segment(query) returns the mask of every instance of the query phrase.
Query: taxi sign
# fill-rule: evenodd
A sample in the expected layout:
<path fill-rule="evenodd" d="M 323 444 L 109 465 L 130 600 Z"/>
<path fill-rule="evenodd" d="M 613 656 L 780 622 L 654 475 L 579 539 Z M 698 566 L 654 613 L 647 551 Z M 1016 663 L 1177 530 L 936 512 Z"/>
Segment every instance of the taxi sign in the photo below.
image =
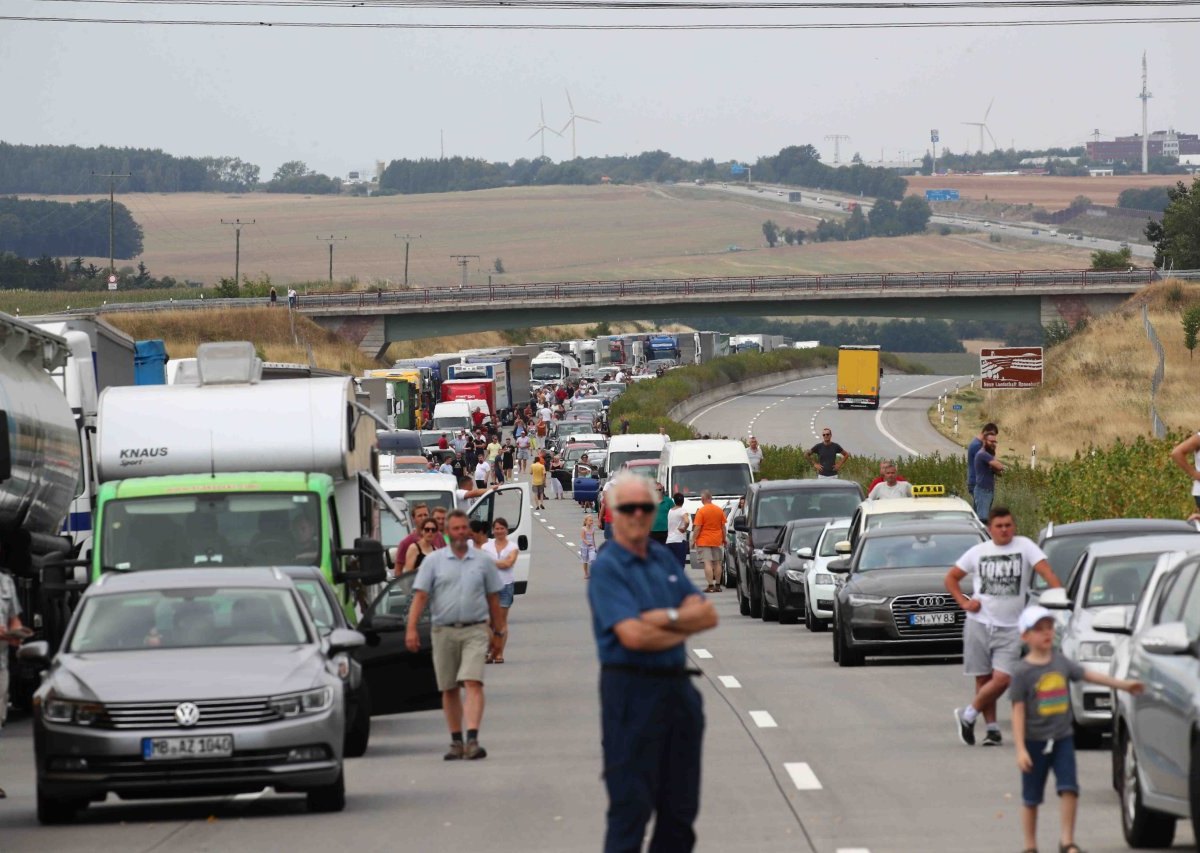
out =
<path fill-rule="evenodd" d="M 914 497 L 943 497 L 946 493 L 945 485 L 935 484 L 912 485 L 912 492 Z"/>

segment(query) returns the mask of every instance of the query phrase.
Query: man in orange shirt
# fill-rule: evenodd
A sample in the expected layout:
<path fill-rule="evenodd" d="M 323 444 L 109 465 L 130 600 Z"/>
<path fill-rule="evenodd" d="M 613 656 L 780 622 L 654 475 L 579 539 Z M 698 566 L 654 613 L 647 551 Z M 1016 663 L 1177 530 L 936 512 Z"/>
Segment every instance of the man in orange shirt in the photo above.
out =
<path fill-rule="evenodd" d="M 704 592 L 711 593 L 721 591 L 721 570 L 725 539 L 725 531 L 726 519 L 723 511 L 712 502 L 712 492 L 706 489 L 701 492 L 702 505 L 695 515 L 692 523 L 694 552 L 697 558 L 703 565 L 708 586 Z"/>

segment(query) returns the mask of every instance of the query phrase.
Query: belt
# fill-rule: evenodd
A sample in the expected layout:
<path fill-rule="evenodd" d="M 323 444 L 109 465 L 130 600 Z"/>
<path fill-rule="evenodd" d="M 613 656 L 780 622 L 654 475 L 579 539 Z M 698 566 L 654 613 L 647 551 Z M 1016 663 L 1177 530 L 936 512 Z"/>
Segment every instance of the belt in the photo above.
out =
<path fill-rule="evenodd" d="M 601 664 L 602 671 L 622 672 L 646 677 L 667 678 L 698 677 L 702 675 L 702 670 L 685 667 L 645 667 L 629 664 Z"/>
<path fill-rule="evenodd" d="M 480 620 L 469 622 L 446 623 L 438 625 L 434 627 L 445 627 L 460 628 L 469 627 L 486 623 L 488 620 Z"/>

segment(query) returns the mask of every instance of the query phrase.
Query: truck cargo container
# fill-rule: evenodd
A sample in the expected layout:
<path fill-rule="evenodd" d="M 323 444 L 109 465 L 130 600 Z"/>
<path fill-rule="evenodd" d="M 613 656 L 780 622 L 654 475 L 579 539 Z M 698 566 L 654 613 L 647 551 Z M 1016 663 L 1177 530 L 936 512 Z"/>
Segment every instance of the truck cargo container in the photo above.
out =
<path fill-rule="evenodd" d="M 836 396 L 837 405 L 839 409 L 854 407 L 878 408 L 880 399 L 880 385 L 882 373 L 880 356 L 881 352 L 879 345 L 864 346 L 842 345 L 839 349 Z"/>

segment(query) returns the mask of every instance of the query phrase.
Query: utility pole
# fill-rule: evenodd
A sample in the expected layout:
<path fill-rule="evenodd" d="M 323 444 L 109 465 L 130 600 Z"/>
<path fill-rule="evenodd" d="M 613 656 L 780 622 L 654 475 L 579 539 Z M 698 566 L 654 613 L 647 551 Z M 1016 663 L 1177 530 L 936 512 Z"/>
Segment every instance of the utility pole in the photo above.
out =
<path fill-rule="evenodd" d="M 110 182 L 110 211 L 109 234 L 110 261 L 109 280 L 109 289 L 116 290 L 114 239 L 115 235 L 115 179 L 120 178 L 128 178 L 132 176 L 128 173 L 114 173 L 100 174 L 92 172 L 92 177 L 108 178 Z"/>
<path fill-rule="evenodd" d="M 1153 96 L 1148 90 L 1147 63 L 1146 53 L 1144 50 L 1142 61 L 1142 90 L 1138 97 L 1142 102 L 1142 172 L 1148 175 L 1148 100 Z"/>
<path fill-rule="evenodd" d="M 937 129 L 931 129 L 931 134 L 930 134 L 932 150 L 932 162 L 931 175 L 936 175 L 937 149 L 937 144 L 939 141 L 939 133 Z"/>
<path fill-rule="evenodd" d="M 318 235 L 316 239 L 324 242 L 328 242 L 329 246 L 329 255 L 328 278 L 331 285 L 333 282 L 333 264 L 334 246 L 336 242 L 348 240 L 347 236 L 338 237 L 331 235 L 327 238 Z"/>
<path fill-rule="evenodd" d="M 461 267 L 462 273 L 462 283 L 459 289 L 465 289 L 467 285 L 469 259 L 479 259 L 480 255 L 451 255 L 450 257 L 455 260 L 457 264 Z"/>
<path fill-rule="evenodd" d="M 852 139 L 849 135 L 841 134 L 831 134 L 824 137 L 826 141 L 833 141 L 834 145 L 834 166 L 840 165 L 840 144 L 843 142 L 848 142 Z"/>
<path fill-rule="evenodd" d="M 221 224 L 235 227 L 235 271 L 234 282 L 240 286 L 240 235 L 242 227 L 249 224 L 255 224 L 256 220 L 243 221 L 239 219 L 231 221 L 221 219 Z"/>
<path fill-rule="evenodd" d="M 405 234 L 394 234 L 394 239 L 403 239 L 405 243 L 404 278 L 404 286 L 407 287 L 409 283 L 408 271 L 409 269 L 409 257 L 410 241 L 415 238 L 412 235 L 407 233 Z M 415 239 L 420 239 L 422 235 L 418 234 Z"/>

